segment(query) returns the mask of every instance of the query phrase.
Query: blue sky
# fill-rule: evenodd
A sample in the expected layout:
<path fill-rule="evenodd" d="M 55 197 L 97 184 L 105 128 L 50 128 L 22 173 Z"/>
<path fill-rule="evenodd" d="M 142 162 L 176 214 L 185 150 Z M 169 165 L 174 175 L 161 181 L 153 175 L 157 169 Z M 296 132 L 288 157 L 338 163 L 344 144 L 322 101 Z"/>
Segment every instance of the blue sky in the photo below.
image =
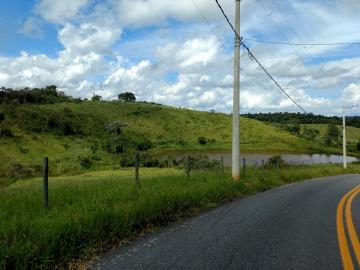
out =
<path fill-rule="evenodd" d="M 114 98 L 122 91 L 133 91 L 140 100 L 152 101 L 180 107 L 230 112 L 232 101 L 232 71 L 233 35 L 213 0 L 146 0 L 14 0 L 0 2 L 0 86 L 17 88 L 24 87 L 39 87 L 54 84 L 71 96 L 91 97 L 94 92 L 109 100 Z M 360 45 L 322 46 L 305 46 L 269 45 L 247 40 L 248 46 L 283 87 L 309 112 L 328 114 L 340 114 L 342 104 L 360 103 Z M 332 42 L 360 42 L 360 22 L 358 18 L 360 3 L 356 0 L 325 0 L 319 1 L 281 0 L 242 0 L 241 5 L 241 35 L 246 38 L 285 42 L 325 43 Z M 241 61 L 241 112 L 297 111 L 296 107 L 283 95 L 243 51 Z M 234 0 L 219 0 L 232 22 L 234 15 Z M 196 5 L 209 21 L 204 20 Z"/>

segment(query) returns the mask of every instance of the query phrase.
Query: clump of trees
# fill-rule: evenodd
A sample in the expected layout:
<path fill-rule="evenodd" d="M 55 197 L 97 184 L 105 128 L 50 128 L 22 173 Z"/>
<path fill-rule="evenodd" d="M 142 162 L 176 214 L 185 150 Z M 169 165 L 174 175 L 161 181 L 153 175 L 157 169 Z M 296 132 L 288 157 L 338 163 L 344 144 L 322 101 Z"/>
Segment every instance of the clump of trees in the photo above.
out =
<path fill-rule="evenodd" d="M 325 134 L 324 138 L 324 142 L 327 146 L 338 145 L 339 145 L 340 141 L 341 138 L 339 129 L 338 128 L 335 124 L 329 124 L 327 128 L 326 134 Z"/>
<path fill-rule="evenodd" d="M 102 96 L 98 95 L 93 95 L 91 100 L 94 101 L 101 101 L 102 100 Z"/>
<path fill-rule="evenodd" d="M 1 87 L 0 90 L 0 104 L 49 104 L 73 100 L 72 97 L 66 96 L 64 92 L 58 91 L 56 85 L 51 85 L 44 88 L 28 88 L 28 87 L 20 89 L 16 89 Z"/>
<path fill-rule="evenodd" d="M 311 128 L 304 127 L 303 131 L 301 135 L 304 138 L 310 140 L 314 140 L 319 134 L 320 133 L 319 130 Z"/>
<path fill-rule="evenodd" d="M 280 124 L 285 124 L 289 125 L 293 124 L 297 125 L 302 124 L 329 124 L 342 125 L 342 118 L 337 116 L 331 116 L 315 115 L 311 113 L 307 114 L 283 112 L 277 113 L 261 113 L 249 114 L 251 113 L 241 115 L 248 118 L 255 119 L 261 121 Z M 347 116 L 346 121 L 348 126 L 359 127 L 360 129 L 360 116 Z"/>
<path fill-rule="evenodd" d="M 126 93 L 122 93 L 118 95 L 118 99 L 119 101 L 128 102 L 136 102 L 136 98 L 134 93 L 128 92 L 124 92 Z"/>
<path fill-rule="evenodd" d="M 198 139 L 198 143 L 202 145 L 205 145 L 207 142 L 205 137 L 199 137 Z"/>
<path fill-rule="evenodd" d="M 274 167 L 278 168 L 286 166 L 286 162 L 285 161 L 282 157 L 281 155 L 275 155 L 271 157 L 270 157 L 268 161 L 267 161 L 265 165 L 268 167 Z"/>

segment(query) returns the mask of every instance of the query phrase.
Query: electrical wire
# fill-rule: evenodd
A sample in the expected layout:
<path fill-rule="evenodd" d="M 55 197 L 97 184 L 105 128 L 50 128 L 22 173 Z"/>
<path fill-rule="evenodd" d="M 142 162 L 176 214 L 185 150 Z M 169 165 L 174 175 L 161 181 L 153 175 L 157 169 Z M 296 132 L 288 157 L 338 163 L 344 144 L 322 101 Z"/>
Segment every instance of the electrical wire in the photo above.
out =
<path fill-rule="evenodd" d="M 211 29 L 212 26 L 208 19 L 207 18 L 204 13 L 196 2 L 195 0 L 192 0 L 193 3 L 196 8 L 203 19 L 208 25 Z M 225 50 L 226 50 L 226 47 L 219 36 L 214 32 L 214 34 L 216 37 L 218 41 Z"/>
<path fill-rule="evenodd" d="M 308 113 L 286 92 L 283 88 L 273 77 L 260 62 L 254 55 L 249 48 L 243 41 L 243 40 L 240 36 L 236 31 L 226 14 L 222 7 L 218 1 L 219 0 L 215 0 L 215 1 L 232 30 L 240 43 L 245 49 L 248 53 L 250 55 L 251 59 L 255 60 L 260 67 L 275 84 L 297 107 L 305 113 Z"/>
<path fill-rule="evenodd" d="M 274 41 L 262 40 L 250 38 L 244 38 L 244 40 L 251 41 L 259 43 L 271 44 L 276 45 L 282 45 L 301 46 L 330 46 L 349 45 L 360 45 L 360 42 L 344 43 L 346 42 L 327 43 L 294 43 L 290 42 Z"/>

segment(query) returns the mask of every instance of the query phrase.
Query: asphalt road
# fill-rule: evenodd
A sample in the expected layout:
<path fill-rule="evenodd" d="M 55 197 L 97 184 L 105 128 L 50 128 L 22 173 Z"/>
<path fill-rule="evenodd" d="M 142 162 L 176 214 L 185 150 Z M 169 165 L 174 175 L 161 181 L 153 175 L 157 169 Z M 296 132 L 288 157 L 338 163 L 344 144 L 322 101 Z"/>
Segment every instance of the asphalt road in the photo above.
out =
<path fill-rule="evenodd" d="M 360 232 L 360 189 L 352 198 L 352 205 L 348 206 L 347 196 L 343 200 L 344 205 L 338 208 L 341 199 L 351 190 L 360 184 L 360 175 L 342 175 L 292 184 L 232 202 L 188 220 L 174 223 L 154 233 L 150 233 L 128 245 L 103 255 L 90 269 L 152 269 L 156 270 L 167 269 L 274 269 L 278 270 L 285 269 L 317 269 L 352 269 L 349 260 L 355 269 L 360 269 L 356 256 L 356 252 L 360 253 L 360 246 L 356 246 L 356 239 L 351 238 L 347 221 L 351 218 L 358 236 Z M 351 210 L 346 213 L 346 206 Z"/>

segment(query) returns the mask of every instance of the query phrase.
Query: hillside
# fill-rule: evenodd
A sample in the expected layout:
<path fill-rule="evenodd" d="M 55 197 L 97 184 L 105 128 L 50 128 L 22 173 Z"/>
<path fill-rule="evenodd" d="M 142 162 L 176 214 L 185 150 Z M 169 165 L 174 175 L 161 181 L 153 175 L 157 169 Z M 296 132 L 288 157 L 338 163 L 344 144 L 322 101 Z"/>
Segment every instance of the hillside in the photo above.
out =
<path fill-rule="evenodd" d="M 347 126 L 346 128 L 346 132 L 347 142 L 349 145 L 358 143 L 360 140 L 360 128 L 353 127 L 351 126 Z M 303 130 L 306 126 L 306 128 L 310 129 L 315 129 L 319 131 L 319 132 L 314 139 L 320 142 L 323 138 L 326 132 L 328 125 L 326 124 L 302 124 L 301 127 Z M 342 133 L 342 125 L 337 125 L 337 127 Z"/>
<path fill-rule="evenodd" d="M 132 153 L 137 150 L 146 150 L 152 154 L 168 150 L 185 149 L 231 149 L 231 116 L 223 113 L 210 113 L 146 103 L 100 102 L 83 101 L 81 102 L 68 102 L 40 105 L 29 104 L 17 105 L 0 105 L 0 112 L 5 120 L 0 121 L 1 132 L 0 141 L 0 176 L 5 178 L 17 171 L 20 166 L 26 174 L 26 168 L 36 173 L 41 172 L 41 161 L 44 156 L 50 157 L 51 174 L 77 173 L 86 169 L 104 167 L 117 164 L 120 158 L 126 153 Z M 241 118 L 241 146 L 243 151 L 295 151 L 302 152 L 329 151 L 315 142 L 311 142 L 293 135 L 270 124 L 246 118 Z M 122 129 L 121 134 L 108 134 L 106 127 L 115 121 L 127 124 Z"/>

